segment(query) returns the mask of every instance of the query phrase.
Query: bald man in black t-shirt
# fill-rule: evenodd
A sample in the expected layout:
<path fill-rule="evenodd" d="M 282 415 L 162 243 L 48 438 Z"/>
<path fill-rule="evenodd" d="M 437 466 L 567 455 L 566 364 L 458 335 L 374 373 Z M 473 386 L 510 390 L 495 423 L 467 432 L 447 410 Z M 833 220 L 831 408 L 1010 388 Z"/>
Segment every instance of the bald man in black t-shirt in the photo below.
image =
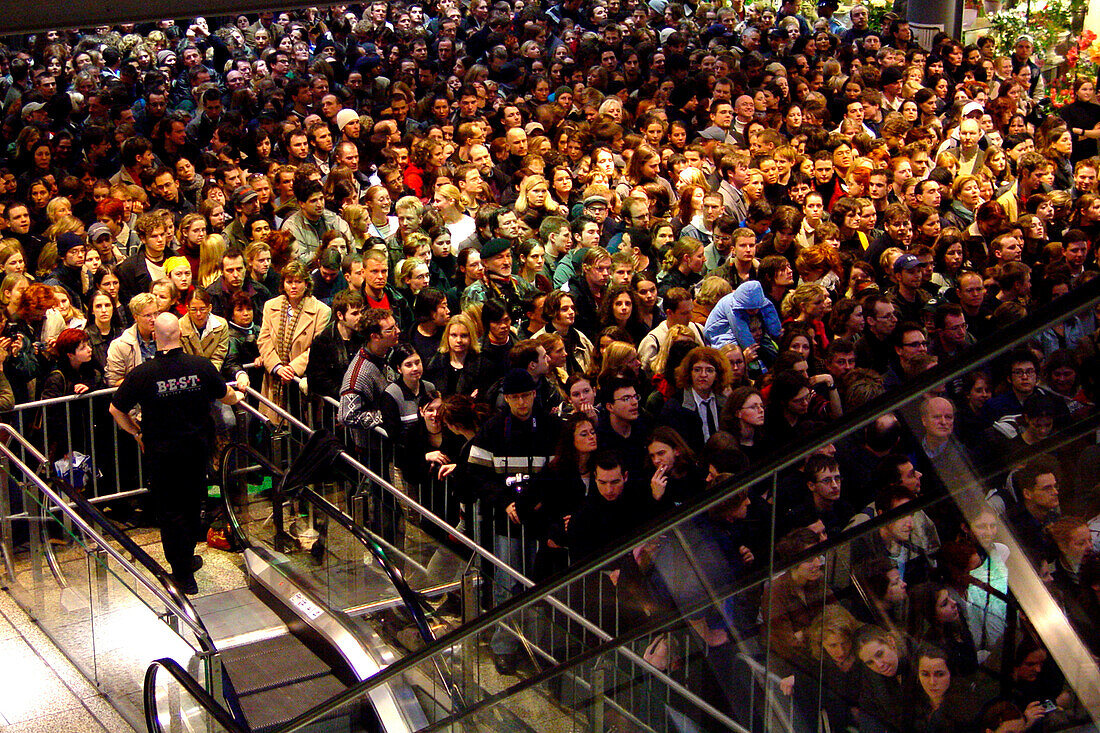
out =
<path fill-rule="evenodd" d="M 236 404 L 242 396 L 227 385 L 209 359 L 183 353 L 178 319 L 168 312 L 157 317 L 154 327 L 157 350 L 155 358 L 136 367 L 121 383 L 112 401 L 110 411 L 119 427 L 135 437 L 146 456 L 149 488 L 152 493 L 166 559 L 181 590 L 189 595 L 198 592 L 194 572 L 201 563 L 193 553 L 200 528 L 200 513 L 206 487 L 206 475 L 213 429 L 211 407 L 214 400 L 230 405 Z M 140 424 L 128 413 L 137 405 L 141 405 L 142 417 Z"/>

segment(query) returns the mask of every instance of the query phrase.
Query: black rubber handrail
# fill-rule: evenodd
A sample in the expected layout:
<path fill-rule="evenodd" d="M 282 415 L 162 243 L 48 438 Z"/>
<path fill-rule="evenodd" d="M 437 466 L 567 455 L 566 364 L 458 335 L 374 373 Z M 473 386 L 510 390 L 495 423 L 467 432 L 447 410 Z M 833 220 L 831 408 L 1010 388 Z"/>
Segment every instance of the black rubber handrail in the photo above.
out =
<path fill-rule="evenodd" d="M 157 714 L 156 681 L 158 673 L 162 669 L 172 676 L 217 723 L 228 733 L 251 733 L 250 729 L 243 727 L 187 672 L 172 658 L 162 658 L 153 661 L 147 669 L 144 680 L 143 692 L 145 716 L 148 733 L 165 733 Z"/>

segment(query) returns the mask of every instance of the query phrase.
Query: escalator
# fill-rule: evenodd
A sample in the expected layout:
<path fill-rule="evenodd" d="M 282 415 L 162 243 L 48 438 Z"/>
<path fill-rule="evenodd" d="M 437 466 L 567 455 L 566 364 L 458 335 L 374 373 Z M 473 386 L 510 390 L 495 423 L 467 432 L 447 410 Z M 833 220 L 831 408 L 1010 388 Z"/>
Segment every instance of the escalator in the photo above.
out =
<path fill-rule="evenodd" d="M 210 631 L 222 674 L 220 696 L 235 719 L 257 733 L 281 727 L 296 716 L 377 673 L 405 652 L 398 640 L 386 637 L 397 628 L 397 637 L 413 637 L 417 647 L 434 641 L 428 596 L 412 590 L 384 547 L 311 487 L 285 485 L 284 473 L 248 445 L 232 443 L 223 453 L 221 485 L 232 539 L 240 546 L 249 588 L 222 592 L 196 599 L 194 605 Z M 306 730 L 357 733 L 416 730 L 427 724 L 424 706 L 449 705 L 449 685 L 441 670 L 434 680 L 381 688 L 369 697 L 330 710 Z M 247 482 L 254 476 L 270 477 L 275 487 L 266 490 Z M 313 471 L 324 462 L 305 460 Z"/>
<path fill-rule="evenodd" d="M 997 358 L 1059 320 L 1100 304 L 1100 281 L 1009 328 L 963 359 L 914 378 L 896 393 L 847 416 L 669 515 L 655 518 L 632 538 L 457 626 L 432 608 L 457 586 L 450 557 L 445 572 L 432 571 L 436 552 L 412 552 L 407 523 L 416 520 L 412 504 L 380 476 L 342 477 L 316 474 L 305 488 L 267 486 L 260 477 L 283 475 L 247 448 L 232 448 L 222 482 L 233 536 L 243 545 L 249 588 L 218 593 L 192 601 L 218 652 L 203 656 L 206 678 L 187 661 L 157 659 L 147 674 L 144 700 L 150 731 L 200 730 L 239 733 L 250 731 L 482 730 L 819 731 L 832 703 L 855 690 L 836 690 L 821 658 L 805 669 L 792 694 L 783 677 L 791 669 L 771 640 L 775 618 L 761 601 L 777 578 L 807 564 L 830 569 L 816 601 L 823 606 L 842 594 L 866 595 L 852 556 L 858 541 L 919 512 L 956 516 L 968 523 L 988 507 L 983 490 L 1001 469 L 1010 470 L 1005 454 L 988 454 L 983 461 L 935 461 L 923 495 L 786 557 L 769 551 L 751 571 L 739 577 L 715 576 L 713 562 L 695 541 L 692 522 L 713 518 L 734 498 L 765 482 L 772 497 L 782 496 L 780 477 L 812 452 L 856 435 L 886 412 L 895 413 L 910 435 L 922 437 L 922 398 L 974 368 L 994 369 Z M 1058 680 L 1062 709 L 1051 712 L 1045 731 L 1095 725 L 1100 719 L 1100 671 L 1082 640 L 1082 625 L 1072 625 L 1042 576 L 1040 563 L 1025 551 L 1008 522 L 998 519 L 994 530 L 1006 561 L 1004 585 L 973 586 L 1012 610 L 1000 644 L 985 645 L 979 685 L 991 700 L 1010 696 L 1028 680 L 1016 680 L 1019 651 L 1040 646 L 1049 654 L 1042 673 Z M 1061 455 L 1068 468 L 1097 450 L 1097 417 L 1078 415 L 1028 450 Z M 670 598 L 664 605 L 616 604 L 629 597 L 616 566 L 631 567 L 643 550 L 654 557 L 650 581 L 661 580 Z M 511 634 L 533 649 L 535 663 L 511 675 L 493 674 L 485 651 L 498 634 Z M 364 523 L 385 531 L 366 531 L 337 507 L 351 507 L 355 496 L 381 494 L 405 515 L 368 512 Z M 743 633 L 735 613 L 747 607 L 760 616 L 751 633 Z M 890 617 L 854 597 L 872 615 L 869 623 L 888 628 Z M 771 546 L 777 545 L 776 505 L 767 505 Z M 659 553 L 679 545 L 680 557 Z M 1094 477 L 1081 469 L 1078 485 Z"/>

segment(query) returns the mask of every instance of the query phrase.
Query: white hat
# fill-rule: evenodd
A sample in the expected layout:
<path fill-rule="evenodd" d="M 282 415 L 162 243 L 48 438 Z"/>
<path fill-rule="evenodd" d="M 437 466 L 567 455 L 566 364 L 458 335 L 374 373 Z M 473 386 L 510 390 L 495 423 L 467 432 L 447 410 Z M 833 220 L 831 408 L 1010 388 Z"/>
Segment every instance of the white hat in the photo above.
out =
<path fill-rule="evenodd" d="M 21 116 L 25 119 L 31 114 L 45 108 L 45 104 L 40 102 L 29 102 L 22 107 Z"/>
<path fill-rule="evenodd" d="M 360 119 L 358 115 L 355 111 L 345 108 L 337 112 L 335 119 L 338 128 L 342 131 L 346 125 L 353 121 Z"/>
<path fill-rule="evenodd" d="M 964 118 L 975 112 L 979 112 L 984 114 L 985 110 L 983 105 L 976 101 L 969 102 L 963 107 L 961 117 Z"/>

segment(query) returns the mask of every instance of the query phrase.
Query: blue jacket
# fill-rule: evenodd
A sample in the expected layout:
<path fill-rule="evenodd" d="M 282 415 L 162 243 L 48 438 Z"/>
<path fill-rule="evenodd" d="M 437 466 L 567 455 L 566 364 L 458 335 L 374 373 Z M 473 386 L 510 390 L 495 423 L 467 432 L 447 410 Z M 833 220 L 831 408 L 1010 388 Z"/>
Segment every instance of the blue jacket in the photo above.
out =
<path fill-rule="evenodd" d="M 772 339 L 778 339 L 781 333 L 781 322 L 774 306 L 764 293 L 760 282 L 753 280 L 741 284 L 731 293 L 720 299 L 709 315 L 704 328 L 704 333 L 709 343 L 717 349 L 733 341 L 743 348 L 754 345 L 755 341 L 749 326 L 749 316 L 753 313 L 759 313 L 762 319 L 765 331 Z"/>

